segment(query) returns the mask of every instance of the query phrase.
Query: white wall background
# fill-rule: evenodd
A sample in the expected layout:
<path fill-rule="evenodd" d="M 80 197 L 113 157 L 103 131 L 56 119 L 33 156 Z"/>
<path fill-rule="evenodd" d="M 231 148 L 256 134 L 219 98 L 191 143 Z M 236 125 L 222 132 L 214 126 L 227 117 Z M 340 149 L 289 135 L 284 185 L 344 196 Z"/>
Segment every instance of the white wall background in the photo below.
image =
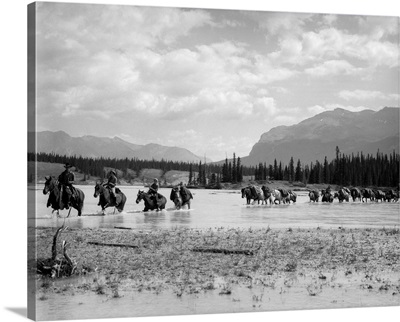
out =
<path fill-rule="evenodd" d="M 26 180 L 26 105 L 26 69 L 26 28 L 27 5 L 30 1 L 9 1 L 3 1 L 0 11 L 1 37 L 0 55 L 1 103 L 0 107 L 1 111 L 1 164 L 1 203 L 0 214 L 3 220 L 0 230 L 1 245 L 0 258 L 0 296 L 1 300 L 0 315 L 1 321 L 24 321 L 26 312 Z M 400 16 L 400 5 L 395 0 L 341 0 L 329 1 L 307 0 L 298 1 L 294 0 L 264 1 L 254 0 L 239 1 L 205 0 L 178 1 L 174 0 L 98 1 L 85 0 L 80 2 L 92 3 L 146 5 L 161 6 L 241 9 L 276 11 L 333 13 Z M 353 320 L 366 322 L 386 319 L 397 320 L 400 315 L 400 302 L 398 307 L 379 308 L 278 312 L 193 316 L 142 318 L 135 318 L 135 321 L 155 321 L 176 322 L 190 320 L 211 322 L 223 320 L 240 321 L 251 318 L 253 322 L 268 320 L 291 321 L 348 321 Z M 125 321 L 134 319 L 102 319 L 93 321 Z"/>

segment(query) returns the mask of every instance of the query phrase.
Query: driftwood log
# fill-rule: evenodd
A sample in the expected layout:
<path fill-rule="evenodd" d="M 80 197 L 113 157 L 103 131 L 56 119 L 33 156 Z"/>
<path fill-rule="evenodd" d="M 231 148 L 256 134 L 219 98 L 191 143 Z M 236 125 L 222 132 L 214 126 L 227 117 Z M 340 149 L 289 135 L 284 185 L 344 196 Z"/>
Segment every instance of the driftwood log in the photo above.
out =
<path fill-rule="evenodd" d="M 203 248 L 198 247 L 191 249 L 191 251 L 196 252 L 219 253 L 226 254 L 235 254 L 250 255 L 254 255 L 254 251 L 250 250 L 234 249 L 213 248 Z"/>
<path fill-rule="evenodd" d="M 139 248 L 139 246 L 135 245 L 123 244 L 107 243 L 97 242 L 89 241 L 88 244 L 96 245 L 101 246 L 119 247 L 135 248 Z"/>
<path fill-rule="evenodd" d="M 42 275 L 47 276 L 54 278 L 58 277 L 69 276 L 75 274 L 77 265 L 72 261 L 67 252 L 67 247 L 68 245 L 66 241 L 62 241 L 62 252 L 63 256 L 58 259 L 57 256 L 57 242 L 59 235 L 62 231 L 64 231 L 69 228 L 63 226 L 58 228 L 53 238 L 52 249 L 52 253 L 51 258 L 37 260 L 37 273 Z"/>

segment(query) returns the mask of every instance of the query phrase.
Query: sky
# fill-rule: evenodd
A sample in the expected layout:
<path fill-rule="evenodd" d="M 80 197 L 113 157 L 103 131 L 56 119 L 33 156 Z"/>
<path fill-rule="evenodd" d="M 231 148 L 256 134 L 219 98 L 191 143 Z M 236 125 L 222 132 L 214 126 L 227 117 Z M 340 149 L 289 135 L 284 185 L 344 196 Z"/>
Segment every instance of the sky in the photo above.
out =
<path fill-rule="evenodd" d="M 37 130 L 64 131 L 73 136 L 93 135 L 104 137 L 118 137 L 136 144 L 155 143 L 186 148 L 196 154 L 217 161 L 233 155 L 245 157 L 263 133 L 277 126 L 295 124 L 318 113 L 339 107 L 352 111 L 367 109 L 378 110 L 386 106 L 399 106 L 399 48 L 399 23 L 397 17 L 269 12 L 245 10 L 216 10 L 129 6 L 39 2 L 37 6 L 36 47 Z"/>

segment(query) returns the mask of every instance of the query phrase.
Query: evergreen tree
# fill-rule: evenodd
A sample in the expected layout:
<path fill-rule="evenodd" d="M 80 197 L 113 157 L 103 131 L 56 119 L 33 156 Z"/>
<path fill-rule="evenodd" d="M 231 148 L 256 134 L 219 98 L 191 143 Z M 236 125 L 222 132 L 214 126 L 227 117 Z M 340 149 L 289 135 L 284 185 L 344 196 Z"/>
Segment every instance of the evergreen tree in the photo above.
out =
<path fill-rule="evenodd" d="M 295 178 L 294 180 L 298 182 L 303 181 L 303 177 L 301 165 L 300 159 L 298 159 L 298 160 L 295 172 Z"/>

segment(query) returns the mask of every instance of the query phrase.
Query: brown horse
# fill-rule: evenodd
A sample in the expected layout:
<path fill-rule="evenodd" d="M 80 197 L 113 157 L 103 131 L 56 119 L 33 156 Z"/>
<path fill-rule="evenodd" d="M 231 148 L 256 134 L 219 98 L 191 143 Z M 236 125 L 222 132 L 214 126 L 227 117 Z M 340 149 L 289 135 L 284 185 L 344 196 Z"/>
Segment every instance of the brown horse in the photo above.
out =
<path fill-rule="evenodd" d="M 374 201 L 375 197 L 374 192 L 373 193 L 372 189 L 367 188 L 363 188 L 362 190 L 361 188 L 361 197 L 362 202 L 364 202 L 364 198 L 366 203 L 369 198 L 371 200 L 369 201 Z"/>
<path fill-rule="evenodd" d="M 268 187 L 264 185 L 262 187 L 263 194 L 264 192 L 265 203 L 267 204 L 269 200 L 270 205 L 271 204 L 274 203 L 274 199 L 272 195 L 272 190 Z"/>
<path fill-rule="evenodd" d="M 361 191 L 357 188 L 355 187 L 351 189 L 351 193 L 350 193 L 353 200 L 354 203 L 358 198 L 361 202 Z"/>
<path fill-rule="evenodd" d="M 319 196 L 319 191 L 317 190 L 311 190 L 309 193 L 310 203 L 311 201 L 314 202 L 318 202 L 319 200 L 320 194 Z"/>
<path fill-rule="evenodd" d="M 94 197 L 95 198 L 99 197 L 99 204 L 101 207 L 103 212 L 108 207 L 114 207 L 120 212 L 122 212 L 127 199 L 124 193 L 118 188 L 115 189 L 115 198 L 112 198 L 109 189 L 104 186 L 102 182 L 98 181 L 95 186 Z"/>
<path fill-rule="evenodd" d="M 181 209 L 183 206 L 187 205 L 190 210 L 191 200 L 193 197 L 189 190 L 185 188 L 187 190 L 186 193 L 182 193 L 179 188 L 180 187 L 175 187 L 171 189 L 170 200 L 173 201 L 177 210 Z"/>
<path fill-rule="evenodd" d="M 71 194 L 72 195 L 68 203 L 65 200 L 65 198 L 60 190 L 58 180 L 54 176 L 45 177 L 45 186 L 43 190 L 43 194 L 50 193 L 47 203 L 47 207 L 51 206 L 53 210 L 58 212 L 59 210 L 68 209 L 70 206 L 74 208 L 78 211 L 78 216 L 81 216 L 85 197 L 84 193 L 80 189 L 73 187 Z"/>
<path fill-rule="evenodd" d="M 336 193 L 335 194 L 335 198 L 339 198 L 338 199 L 340 203 L 344 201 L 345 199 L 348 203 L 349 201 L 350 195 L 347 188 L 342 188 Z"/>
<path fill-rule="evenodd" d="M 149 210 L 164 210 L 167 202 L 167 199 L 163 196 L 159 194 L 158 195 L 158 202 L 156 202 L 155 197 L 150 194 L 143 191 L 139 190 L 137 196 L 136 202 L 137 204 L 141 201 L 143 200 L 145 205 L 145 207 L 143 211 L 146 212 Z"/>
<path fill-rule="evenodd" d="M 331 191 L 327 190 L 325 190 L 325 189 L 321 191 L 321 197 L 322 195 L 321 201 L 323 202 L 327 202 L 332 203 L 334 199 L 334 195 Z"/>
<path fill-rule="evenodd" d="M 247 204 L 248 206 L 251 202 L 251 199 L 253 199 L 252 193 L 250 189 L 250 187 L 246 187 L 241 189 L 242 197 L 242 198 L 246 198 Z"/>

